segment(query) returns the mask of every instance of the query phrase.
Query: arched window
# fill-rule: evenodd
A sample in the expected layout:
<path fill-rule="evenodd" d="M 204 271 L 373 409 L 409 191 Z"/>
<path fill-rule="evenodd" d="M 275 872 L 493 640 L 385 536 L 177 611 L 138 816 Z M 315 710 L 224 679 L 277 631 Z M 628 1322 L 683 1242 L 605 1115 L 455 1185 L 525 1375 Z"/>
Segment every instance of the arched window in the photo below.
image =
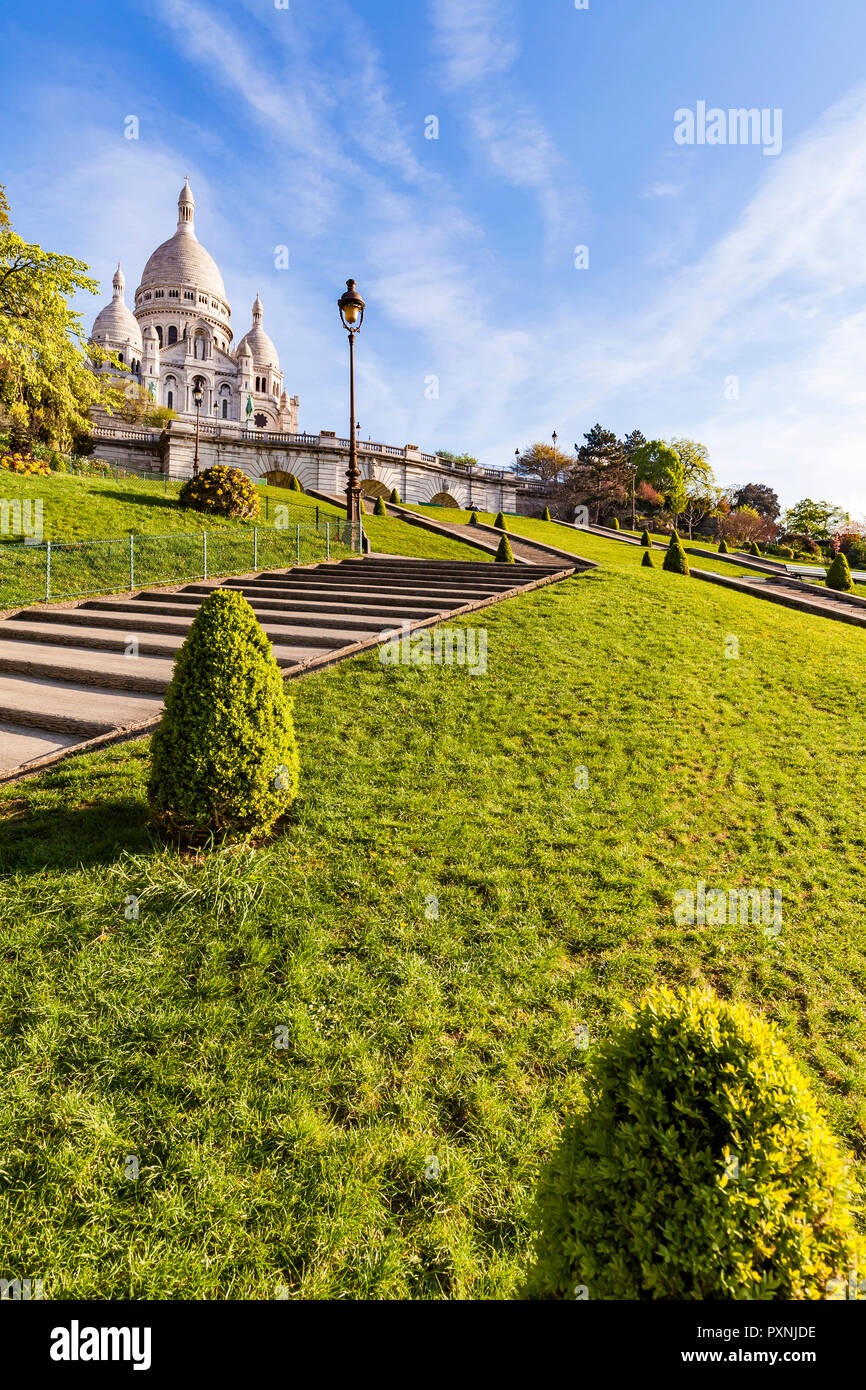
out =
<path fill-rule="evenodd" d="M 168 328 L 168 345 L 170 346 L 176 344 L 178 339 L 178 329 L 173 325 Z"/>
<path fill-rule="evenodd" d="M 224 398 L 222 402 L 222 418 L 227 420 L 228 416 L 228 399 Z"/>
<path fill-rule="evenodd" d="M 154 327 L 158 338 L 158 342 L 160 349 L 163 347 L 163 331 L 162 327 L 158 325 Z"/>
<path fill-rule="evenodd" d="M 119 351 L 118 354 L 119 361 L 122 363 L 124 362 L 124 355 L 122 351 Z"/>
<path fill-rule="evenodd" d="M 169 409 L 173 408 L 174 398 L 173 391 L 169 390 L 167 394 L 167 405 Z"/>

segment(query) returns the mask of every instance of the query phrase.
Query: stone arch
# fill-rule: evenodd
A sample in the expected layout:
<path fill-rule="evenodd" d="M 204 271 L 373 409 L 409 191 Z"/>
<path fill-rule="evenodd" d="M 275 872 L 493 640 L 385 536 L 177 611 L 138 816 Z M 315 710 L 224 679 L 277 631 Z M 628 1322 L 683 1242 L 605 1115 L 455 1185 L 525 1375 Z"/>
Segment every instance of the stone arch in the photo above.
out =
<path fill-rule="evenodd" d="M 460 504 L 448 491 L 439 491 L 430 499 L 428 505 L 437 505 L 447 508 L 456 509 L 460 509 Z"/>
<path fill-rule="evenodd" d="M 388 499 L 392 491 L 385 484 L 378 480 L 373 478 L 365 478 L 361 480 L 360 487 L 361 494 L 367 497 Z"/>
<path fill-rule="evenodd" d="M 260 475 L 260 481 L 271 486 L 289 489 L 292 477 L 297 475 L 279 468 L 273 468 Z M 299 483 L 302 481 L 298 478 Z"/>

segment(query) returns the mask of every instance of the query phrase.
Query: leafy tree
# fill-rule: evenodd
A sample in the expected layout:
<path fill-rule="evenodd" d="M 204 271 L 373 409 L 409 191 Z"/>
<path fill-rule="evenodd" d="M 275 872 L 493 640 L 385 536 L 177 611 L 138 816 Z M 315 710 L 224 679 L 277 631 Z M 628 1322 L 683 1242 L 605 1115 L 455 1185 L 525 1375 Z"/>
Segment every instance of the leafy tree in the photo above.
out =
<path fill-rule="evenodd" d="M 584 445 L 576 445 L 577 463 L 572 475 L 572 501 L 586 502 L 594 509 L 596 525 L 600 522 L 603 513 L 624 502 L 627 497 L 626 484 L 632 470 L 625 454 L 623 442 L 611 431 L 597 423 L 584 436 Z"/>
<path fill-rule="evenodd" d="M 99 287 L 83 262 L 24 242 L 12 229 L 5 192 L 0 203 L 0 409 L 9 419 L 13 447 L 27 451 L 36 439 L 68 452 L 80 437 L 90 436 L 89 410 L 98 405 L 111 409 L 111 382 L 96 375 L 90 368 L 90 362 L 119 362 L 110 354 L 87 344 L 81 314 L 72 310 L 68 301 L 79 291 L 97 295 Z"/>
<path fill-rule="evenodd" d="M 148 390 L 135 380 L 131 379 L 124 383 L 109 386 L 109 393 L 113 412 L 126 422 L 161 427 L 176 417 L 176 412 L 169 407 L 156 405 Z"/>
<path fill-rule="evenodd" d="M 478 465 L 478 459 L 474 456 L 465 453 L 457 455 L 450 451 L 437 448 L 436 453 L 439 458 L 455 463 L 456 465 L 471 469 Z"/>
<path fill-rule="evenodd" d="M 669 441 L 669 445 L 678 455 L 682 463 L 684 484 L 687 490 L 691 485 L 701 483 L 708 486 L 714 479 L 713 471 L 709 461 L 709 452 L 706 446 L 695 441 L 685 438 L 678 438 Z"/>
<path fill-rule="evenodd" d="M 717 527 L 719 536 L 739 547 L 752 542 L 773 540 L 778 532 L 778 527 L 769 519 L 759 515 L 755 509 L 748 507 L 742 507 L 718 518 Z"/>
<path fill-rule="evenodd" d="M 537 479 L 543 483 L 560 484 L 574 466 L 574 460 L 561 450 L 541 441 L 532 443 L 516 460 L 515 471 L 519 477 Z"/>
<path fill-rule="evenodd" d="M 625 436 L 622 442 L 623 451 L 626 461 L 629 488 L 631 496 L 632 530 L 636 529 L 635 499 L 636 485 L 636 470 L 633 462 L 634 456 L 647 442 L 643 433 L 639 430 L 635 429 Z"/>
<path fill-rule="evenodd" d="M 777 494 L 770 486 L 758 483 L 749 483 L 735 489 L 732 501 L 735 508 L 747 506 L 753 508 L 760 515 L 775 521 L 781 513 L 781 508 Z"/>
<path fill-rule="evenodd" d="M 693 535 L 693 530 L 709 517 L 717 517 L 722 514 L 721 505 L 724 494 L 723 490 L 714 484 L 699 478 L 685 485 L 685 503 L 681 514 L 688 528 L 689 540 Z"/>
<path fill-rule="evenodd" d="M 685 487 L 683 463 L 678 453 L 662 440 L 652 440 L 637 449 L 632 459 L 637 484 L 645 481 L 664 501 L 670 513 L 676 518 L 685 503 Z"/>
<path fill-rule="evenodd" d="M 826 501 L 815 501 L 806 497 L 785 513 L 785 528 L 786 532 L 801 533 L 817 540 L 828 540 L 830 532 L 849 522 L 850 518 L 844 510 Z"/>

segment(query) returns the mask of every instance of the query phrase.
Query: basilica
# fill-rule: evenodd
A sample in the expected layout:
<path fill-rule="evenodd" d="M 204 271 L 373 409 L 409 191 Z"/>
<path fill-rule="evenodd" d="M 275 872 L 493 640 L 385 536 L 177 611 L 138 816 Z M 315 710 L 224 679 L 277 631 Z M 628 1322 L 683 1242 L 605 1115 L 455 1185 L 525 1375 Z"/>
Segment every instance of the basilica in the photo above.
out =
<path fill-rule="evenodd" d="M 202 392 L 201 420 L 239 422 L 249 428 L 295 434 L 298 428 L 298 397 L 287 397 L 276 348 L 263 326 L 263 303 L 258 295 L 252 307 L 252 326 L 234 349 L 231 312 L 220 270 L 197 238 L 194 220 L 195 202 L 187 178 L 178 200 L 177 231 L 149 257 L 136 292 L 133 311 L 125 303 L 125 278 L 119 263 L 114 276 L 112 301 L 95 317 L 91 342 L 118 355 L 133 380 L 142 384 L 157 404 L 171 408 L 180 417 L 195 416 L 194 390 Z M 111 372 L 110 365 L 98 369 Z"/>

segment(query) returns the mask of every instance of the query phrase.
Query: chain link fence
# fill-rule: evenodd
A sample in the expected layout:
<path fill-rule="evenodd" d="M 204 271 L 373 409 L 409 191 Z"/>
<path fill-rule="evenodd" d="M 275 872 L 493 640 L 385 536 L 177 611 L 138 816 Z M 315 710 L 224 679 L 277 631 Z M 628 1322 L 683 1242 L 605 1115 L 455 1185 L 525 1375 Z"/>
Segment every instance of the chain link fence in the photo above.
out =
<path fill-rule="evenodd" d="M 114 540 L 34 542 L 13 541 L 0 544 L 0 609 L 118 591 L 124 592 L 156 584 L 168 585 L 344 558 L 362 551 L 364 537 L 360 526 L 335 517 L 315 523 L 308 522 L 279 526 L 192 532 L 158 536 L 136 535 Z"/>

